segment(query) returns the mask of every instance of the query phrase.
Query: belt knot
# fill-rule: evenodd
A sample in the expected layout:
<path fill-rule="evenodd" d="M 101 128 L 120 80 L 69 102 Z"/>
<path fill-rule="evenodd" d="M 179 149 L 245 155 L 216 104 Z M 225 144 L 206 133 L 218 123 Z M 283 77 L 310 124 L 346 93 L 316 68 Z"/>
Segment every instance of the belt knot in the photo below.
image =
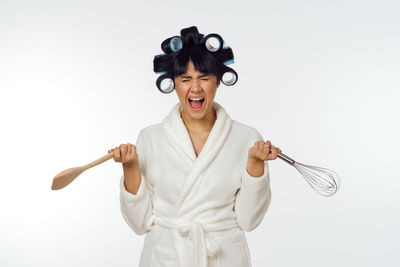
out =
<path fill-rule="evenodd" d="M 221 225 L 215 225 L 211 224 L 209 225 L 194 221 L 190 223 L 182 223 L 178 220 L 164 217 L 160 217 L 152 215 L 146 224 L 149 229 L 153 228 L 155 223 L 156 224 L 167 228 L 176 230 L 182 238 L 189 238 L 193 240 L 193 245 L 194 267 L 207 267 L 207 257 L 215 257 L 220 253 L 221 249 L 220 245 L 209 235 L 206 234 L 206 232 L 233 228 L 237 224 Z M 174 241 L 177 242 L 178 240 Z"/>

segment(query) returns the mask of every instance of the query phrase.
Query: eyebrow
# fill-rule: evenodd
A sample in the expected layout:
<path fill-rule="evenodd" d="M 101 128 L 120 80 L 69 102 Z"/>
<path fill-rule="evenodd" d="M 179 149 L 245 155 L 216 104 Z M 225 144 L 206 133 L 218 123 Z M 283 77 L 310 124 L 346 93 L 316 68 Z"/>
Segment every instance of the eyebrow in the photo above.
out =
<path fill-rule="evenodd" d="M 182 75 L 181 78 L 183 79 L 187 78 L 185 79 L 189 78 L 189 79 L 193 77 L 189 75 Z M 198 76 L 200 78 L 205 77 L 211 75 L 209 74 L 205 74 Z"/>

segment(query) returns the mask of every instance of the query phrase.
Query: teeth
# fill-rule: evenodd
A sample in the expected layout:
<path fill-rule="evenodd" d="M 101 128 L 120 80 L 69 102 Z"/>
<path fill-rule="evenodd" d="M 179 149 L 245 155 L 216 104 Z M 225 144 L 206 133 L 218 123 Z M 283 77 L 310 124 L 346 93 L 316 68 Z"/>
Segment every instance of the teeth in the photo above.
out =
<path fill-rule="evenodd" d="M 188 98 L 193 101 L 194 100 L 198 100 L 196 101 L 201 100 L 204 98 Z"/>

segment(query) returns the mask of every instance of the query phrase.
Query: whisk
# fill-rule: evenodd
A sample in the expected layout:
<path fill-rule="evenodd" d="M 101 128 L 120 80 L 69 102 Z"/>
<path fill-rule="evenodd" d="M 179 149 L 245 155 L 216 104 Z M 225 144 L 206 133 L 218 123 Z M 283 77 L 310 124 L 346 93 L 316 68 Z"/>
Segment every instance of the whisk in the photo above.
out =
<path fill-rule="evenodd" d="M 297 162 L 291 158 L 284 154 L 278 151 L 278 157 L 298 170 L 308 183 L 312 187 L 314 191 L 323 196 L 330 196 L 336 193 L 339 188 L 340 184 L 340 179 L 339 175 L 335 172 L 329 169 L 304 164 Z"/>

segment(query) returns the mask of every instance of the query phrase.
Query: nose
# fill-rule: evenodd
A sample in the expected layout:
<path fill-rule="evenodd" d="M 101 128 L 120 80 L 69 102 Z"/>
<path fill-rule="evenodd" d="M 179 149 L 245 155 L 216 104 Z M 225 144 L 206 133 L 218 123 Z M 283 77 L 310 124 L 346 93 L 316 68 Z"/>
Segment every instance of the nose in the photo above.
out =
<path fill-rule="evenodd" d="M 199 79 L 193 79 L 193 81 L 191 85 L 191 89 L 194 91 L 198 91 L 202 90 L 201 88 Z"/>

